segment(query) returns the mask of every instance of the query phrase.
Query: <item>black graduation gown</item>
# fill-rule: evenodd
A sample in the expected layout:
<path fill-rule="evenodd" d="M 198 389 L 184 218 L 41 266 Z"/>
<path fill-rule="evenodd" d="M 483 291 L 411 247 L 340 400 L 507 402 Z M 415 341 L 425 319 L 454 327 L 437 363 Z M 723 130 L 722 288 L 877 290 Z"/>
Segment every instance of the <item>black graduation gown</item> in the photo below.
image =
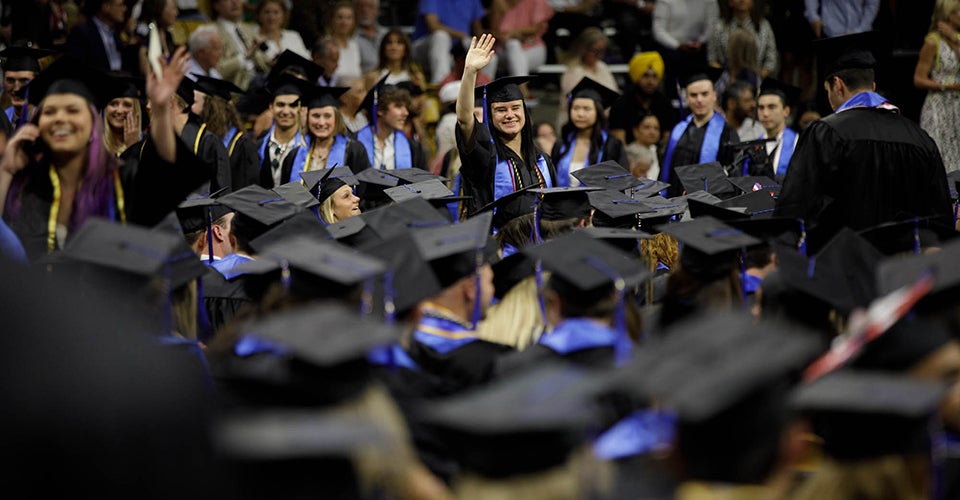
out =
<path fill-rule="evenodd" d="M 152 227 L 178 206 L 188 195 L 210 179 L 213 172 L 178 140 L 177 144 L 176 163 L 169 163 L 162 160 L 156 154 L 152 140 L 145 140 L 130 147 L 121 158 L 119 173 L 123 194 L 123 209 L 128 223 Z M 3 216 L 23 244 L 29 260 L 33 261 L 47 253 L 48 226 L 51 207 L 53 203 L 53 187 L 49 179 L 47 164 L 33 164 L 16 175 L 29 177 L 22 193 L 19 216 L 12 221 L 8 212 Z M 118 221 L 120 200 L 114 200 Z"/>
<path fill-rule="evenodd" d="M 207 272 L 202 278 L 202 284 L 204 296 L 204 304 L 206 309 L 211 330 L 215 337 L 220 328 L 231 321 L 238 311 L 246 307 L 254 305 L 256 302 L 249 294 L 246 287 L 246 278 L 243 274 L 232 280 L 228 280 L 219 272 L 210 267 Z"/>
<path fill-rule="evenodd" d="M 356 174 L 363 170 L 371 168 L 369 162 L 365 148 L 361 143 L 352 138 L 348 137 L 344 155 L 344 161 L 340 166 L 349 166 L 352 172 Z M 285 183 L 289 180 L 292 170 L 294 161 L 300 148 L 305 146 L 297 146 L 285 157 L 281 169 L 281 180 Z M 269 173 L 269 166 L 267 170 Z"/>
<path fill-rule="evenodd" d="M 206 130 L 203 124 L 197 122 L 192 116 L 185 125 L 180 135 L 181 140 L 204 162 L 214 168 L 215 176 L 211 179 L 210 190 L 211 194 L 225 187 L 230 188 L 232 184 L 230 159 L 220 139 L 214 134 Z M 197 139 L 202 127 L 204 131 Z"/>
<path fill-rule="evenodd" d="M 511 351 L 512 347 L 482 340 L 477 340 L 443 354 L 420 342 L 412 340 L 408 351 L 411 357 L 423 370 L 448 382 L 444 388 L 452 393 L 459 392 L 464 389 L 487 382 L 492 378 L 497 358 Z"/>
<path fill-rule="evenodd" d="M 260 161 L 256 145 L 246 133 L 237 132 L 231 140 L 228 142 L 229 146 L 227 152 L 229 156 L 230 168 L 231 190 L 236 191 L 248 186 L 253 185 L 258 183 L 260 165 Z M 238 138 L 236 134 L 240 134 Z"/>
<path fill-rule="evenodd" d="M 491 141 L 490 134 L 485 124 L 475 120 L 474 127 L 474 140 L 469 145 L 458 124 L 455 129 L 456 140 L 462 164 L 460 171 L 464 195 L 473 197 L 466 202 L 469 215 L 480 208 L 494 201 L 494 184 L 497 159 L 497 149 Z M 514 175 L 514 181 L 518 188 L 526 187 L 540 182 L 534 166 L 528 165 L 517 155 L 508 148 L 503 148 L 519 168 L 519 179 Z M 556 185 L 556 170 L 549 156 L 541 152 L 554 183 Z"/>
<path fill-rule="evenodd" d="M 700 156 L 707 125 L 697 128 L 692 121 L 675 146 L 669 172 L 669 178 L 666 182 L 672 184 L 667 190 L 668 197 L 680 196 L 683 192 L 683 186 L 676 172 L 677 166 L 700 164 Z M 736 131 L 729 124 L 725 123 L 720 138 L 720 146 L 717 159 L 724 167 L 732 164 L 734 157 L 733 152 L 728 148 L 723 147 L 723 145 L 740 143 L 740 139 Z"/>
<path fill-rule="evenodd" d="M 815 121 L 802 133 L 794 152 L 776 204 L 775 216 L 804 218 L 808 230 L 816 228 L 819 238 L 828 238 L 844 226 L 858 230 L 910 216 L 943 215 L 946 220 L 952 220 L 951 202 L 944 165 L 935 142 L 916 124 L 898 113 L 876 108 L 852 108 Z"/>
<path fill-rule="evenodd" d="M 565 354 L 561 354 L 543 345 L 536 344 L 529 347 L 523 351 L 503 356 L 498 360 L 494 374 L 499 377 L 520 371 L 534 368 L 547 362 L 562 360 L 584 368 L 601 369 L 613 368 L 615 359 L 613 348 L 604 346 L 583 349 Z"/>

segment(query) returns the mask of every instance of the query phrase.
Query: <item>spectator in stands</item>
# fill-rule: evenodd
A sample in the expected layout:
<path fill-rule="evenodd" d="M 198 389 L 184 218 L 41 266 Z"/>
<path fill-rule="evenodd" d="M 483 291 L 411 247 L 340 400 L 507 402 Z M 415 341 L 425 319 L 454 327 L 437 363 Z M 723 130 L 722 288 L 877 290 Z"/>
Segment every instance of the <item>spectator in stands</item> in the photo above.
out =
<path fill-rule="evenodd" d="M 659 51 L 666 62 L 667 95 L 672 97 L 676 95 L 675 85 L 680 85 L 677 81 L 678 75 L 683 75 L 706 62 L 706 53 L 705 46 L 719 17 L 719 9 L 717 0 L 656 0 L 653 19 L 653 35 L 660 47 Z"/>
<path fill-rule="evenodd" d="M 391 29 L 382 39 L 378 53 L 378 63 L 376 68 L 364 75 L 365 87 L 370 88 L 385 76 L 387 84 L 396 84 L 402 82 L 410 82 L 422 88 L 426 85 L 426 79 L 419 67 L 413 60 L 411 43 L 407 35 L 398 29 Z"/>
<path fill-rule="evenodd" d="M 727 55 L 728 41 L 732 32 L 737 29 L 744 29 L 756 39 L 757 55 L 756 66 L 760 68 L 760 79 L 773 75 L 776 71 L 779 63 L 779 58 L 775 38 L 770 24 L 762 15 L 762 9 L 759 2 L 755 4 L 753 0 L 728 0 L 728 9 L 724 9 L 721 17 L 712 31 L 711 37 L 707 47 L 709 63 L 715 67 L 722 68 L 727 66 Z"/>
<path fill-rule="evenodd" d="M 869 31 L 879 10 L 880 0 L 805 0 L 805 16 L 810 23 L 817 38 L 825 38 Z"/>
<path fill-rule="evenodd" d="M 647 150 L 650 154 L 640 153 L 635 153 L 638 157 L 651 158 L 642 176 L 651 179 L 657 179 L 660 171 L 660 160 L 659 146 L 662 139 L 660 122 L 657 116 L 653 113 L 649 113 L 644 115 L 640 115 L 635 119 L 635 123 L 632 127 L 632 134 L 635 140 L 627 145 L 627 152 L 630 163 L 631 170 L 633 173 L 635 158 L 631 156 L 631 148 L 639 148 Z M 636 173 L 634 173 L 635 176 L 640 177 Z"/>
<path fill-rule="evenodd" d="M 608 66 L 603 60 L 609 41 L 605 34 L 598 28 L 591 27 L 584 30 L 573 45 L 569 59 L 565 63 L 567 67 L 561 78 L 561 95 L 565 96 L 571 92 L 576 84 L 580 82 L 584 77 L 588 77 L 614 91 L 619 92 L 619 87 L 614 76 Z M 560 127 L 568 121 L 568 104 L 565 99 L 561 99 L 558 114 L 558 123 Z"/>
<path fill-rule="evenodd" d="M 548 55 L 548 62 L 562 61 L 574 42 L 586 28 L 593 27 L 600 28 L 600 18 L 597 11 L 600 4 L 599 0 L 547 0 L 554 11 L 554 15 L 550 20 L 547 31 L 544 37 L 547 47 L 551 49 Z"/>
<path fill-rule="evenodd" d="M 243 8 L 241 0 L 211 0 L 215 22 L 213 25 L 218 29 L 223 47 L 223 55 L 219 60 L 216 67 L 221 74 L 223 79 L 230 81 L 242 89 L 247 89 L 254 70 L 254 63 L 250 57 L 257 47 L 252 44 L 255 38 L 253 30 L 242 22 Z"/>
<path fill-rule="evenodd" d="M 307 47 L 312 47 L 323 34 L 322 31 L 323 21 L 326 17 L 325 14 L 329 4 L 328 0 L 291 0 L 289 28 L 299 33 L 304 42 Z"/>
<path fill-rule="evenodd" d="M 504 56 L 511 76 L 528 75 L 547 62 L 547 47 L 543 39 L 549 21 L 553 16 L 553 10 L 546 0 L 494 0 L 491 9 L 491 25 L 495 28 L 494 35 L 504 45 Z"/>
<path fill-rule="evenodd" d="M 727 65 L 715 85 L 718 95 L 724 94 L 728 86 L 734 81 L 739 80 L 747 82 L 755 88 L 759 88 L 762 82 L 760 75 L 760 69 L 756 62 L 757 46 L 755 37 L 746 30 L 737 28 L 731 33 L 728 41 L 727 54 Z"/>
<path fill-rule="evenodd" d="M 629 61 L 629 73 L 631 84 L 611 109 L 609 118 L 610 133 L 626 144 L 633 142 L 637 139 L 633 133 L 632 126 L 636 118 L 649 114 L 656 115 L 658 127 L 663 133 L 662 141 L 680 118 L 678 112 L 660 88 L 665 69 L 664 61 L 658 52 L 651 51 L 635 54 Z"/>
<path fill-rule="evenodd" d="M 286 29 L 290 13 L 284 0 L 262 0 L 256 5 L 255 16 L 257 24 L 254 43 L 257 48 L 253 54 L 253 58 L 257 72 L 264 75 L 271 69 L 276 58 L 285 50 L 289 50 L 305 58 L 310 58 L 310 54 L 304 43 L 300 34 L 295 31 Z"/>
<path fill-rule="evenodd" d="M 439 88 L 448 83 L 455 81 L 460 81 L 463 72 L 466 55 L 466 49 L 462 44 L 454 43 L 451 48 L 451 54 L 453 62 L 453 69 L 438 83 Z M 483 72 L 477 74 L 477 81 L 476 85 L 479 87 L 486 85 L 493 80 Z"/>
<path fill-rule="evenodd" d="M 614 20 L 616 32 L 611 41 L 617 46 L 622 59 L 627 60 L 639 50 L 648 49 L 654 46 L 652 31 L 652 17 L 656 2 L 652 0 L 613 0 L 605 3 L 604 8 L 605 17 Z"/>
<path fill-rule="evenodd" d="M 798 107 L 795 121 L 798 131 L 802 132 L 804 130 L 813 122 L 820 119 L 822 116 L 819 111 L 816 102 L 812 101 L 806 101 Z"/>
<path fill-rule="evenodd" d="M 7 46 L 29 42 L 35 47 L 52 48 L 62 48 L 66 43 L 68 34 L 80 19 L 80 9 L 74 0 L 26 1 L 6 0 L 0 3 L 2 11 L 0 15 L 0 22 L 3 26 L 0 30 L 0 41 L 6 42 Z"/>
<path fill-rule="evenodd" d="M 928 91 L 920 115 L 920 125 L 935 140 L 941 153 L 947 172 L 960 170 L 960 134 L 958 134 L 958 122 L 960 122 L 960 82 L 957 82 L 957 75 L 960 70 L 960 35 L 956 34 L 960 27 L 960 0 L 938 0 L 936 5 L 928 35 L 920 52 L 914 75 L 914 84 L 917 88 Z"/>
<path fill-rule="evenodd" d="M 436 0 L 421 0 L 414 33 L 414 58 L 422 67 L 426 68 L 431 83 L 438 84 L 454 69 L 450 49 L 455 42 L 465 47 L 472 35 L 478 36 L 482 33 L 481 20 L 486 13 L 480 0 L 447 0 L 443 2 Z M 492 79 L 496 76 L 496 61 L 492 61 L 485 69 L 485 73 Z"/>
<path fill-rule="evenodd" d="M 353 5 L 350 0 L 339 0 L 332 6 L 327 23 L 328 35 L 335 41 L 339 51 L 339 58 L 337 68 L 334 74 L 338 81 L 338 85 L 349 86 L 353 81 L 362 77 L 360 62 L 360 47 L 355 37 L 356 29 L 356 17 Z"/>
<path fill-rule="evenodd" d="M 147 53 L 149 38 L 149 26 L 151 22 L 157 26 L 161 47 L 161 54 L 168 58 L 176 48 L 171 30 L 176 22 L 179 12 L 175 0 L 143 0 L 141 5 L 140 14 L 135 32 L 142 41 L 139 51 L 139 67 L 142 74 L 147 75 L 148 65 Z"/>
<path fill-rule="evenodd" d="M 557 139 L 557 132 L 552 123 L 548 122 L 540 122 L 535 129 L 535 139 L 540 150 L 545 151 L 552 151 Z"/>
<path fill-rule="evenodd" d="M 365 73 L 375 69 L 379 61 L 378 52 L 381 42 L 389 29 L 379 23 L 380 12 L 379 7 L 379 0 L 353 0 L 356 13 L 357 29 L 356 37 L 360 48 L 361 62 L 361 69 Z"/>
<path fill-rule="evenodd" d="M 723 109 L 727 123 L 737 131 L 739 137 L 749 140 L 760 137 L 764 134 L 764 127 L 755 119 L 757 106 L 756 93 L 756 88 L 749 83 L 742 80 L 736 80 L 728 86 L 723 95 Z"/>
<path fill-rule="evenodd" d="M 813 80 L 813 52 L 811 45 L 814 35 L 812 28 L 804 16 L 804 0 L 780 0 L 769 3 L 770 9 L 769 17 L 776 40 L 781 62 L 780 78 L 786 81 L 795 81 L 802 90 L 801 99 L 805 100 L 813 97 L 816 90 Z"/>
<path fill-rule="evenodd" d="M 626 146 L 625 150 L 629 163 L 629 171 L 634 177 L 642 179 L 656 179 L 659 169 L 656 155 L 649 150 L 638 143 L 633 143 Z"/>
<path fill-rule="evenodd" d="M 332 37 L 326 36 L 317 41 L 313 49 L 311 54 L 313 62 L 323 68 L 323 74 L 316 83 L 321 86 L 336 86 L 340 83 L 336 75 L 336 71 L 339 63 L 340 53 L 339 47 L 336 42 Z"/>
<path fill-rule="evenodd" d="M 91 67 L 105 71 L 125 71 L 133 73 L 139 66 L 131 61 L 131 56 L 121 40 L 120 35 L 126 19 L 127 8 L 124 0 L 87 0 L 84 4 L 84 13 L 88 20 L 75 26 L 68 37 L 67 52 L 81 62 Z"/>
<path fill-rule="evenodd" d="M 188 45 L 191 56 L 187 71 L 188 76 L 200 75 L 220 79 L 224 79 L 217 67 L 217 63 L 224 55 L 224 46 L 219 30 L 210 24 L 197 27 L 188 38 Z"/>

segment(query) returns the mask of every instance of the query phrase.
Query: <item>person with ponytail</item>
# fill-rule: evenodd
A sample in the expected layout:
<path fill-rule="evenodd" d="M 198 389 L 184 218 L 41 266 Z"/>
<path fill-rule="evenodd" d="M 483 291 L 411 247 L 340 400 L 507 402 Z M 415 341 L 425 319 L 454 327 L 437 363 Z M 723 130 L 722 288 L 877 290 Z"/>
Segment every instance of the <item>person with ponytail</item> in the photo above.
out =
<path fill-rule="evenodd" d="M 147 93 L 153 103 L 150 138 L 143 146 L 150 149 L 139 160 L 124 165 L 104 147 L 100 114 L 97 107 L 105 104 L 110 91 L 109 76 L 64 56 L 30 83 L 29 98 L 38 107 L 34 119 L 21 127 L 11 138 L 0 163 L 0 196 L 3 200 L 3 217 L 23 243 L 29 259 L 33 260 L 62 248 L 70 236 L 90 218 L 98 217 L 152 227 L 173 210 L 192 191 L 211 178 L 213 171 L 202 163 L 177 139 L 169 103 L 184 75 L 183 68 L 189 57 L 184 49 L 178 49 L 169 62 L 161 61 L 162 74 L 149 74 L 146 84 Z"/>
<path fill-rule="evenodd" d="M 561 140 L 554 144 L 551 158 L 557 169 L 557 185 L 561 187 L 580 184 L 571 174 L 575 171 L 606 160 L 615 161 L 626 169 L 630 167 L 622 141 L 608 133 L 607 120 L 603 113 L 620 97 L 618 93 L 587 77 L 583 77 L 568 95 L 568 121 L 561 129 Z"/>

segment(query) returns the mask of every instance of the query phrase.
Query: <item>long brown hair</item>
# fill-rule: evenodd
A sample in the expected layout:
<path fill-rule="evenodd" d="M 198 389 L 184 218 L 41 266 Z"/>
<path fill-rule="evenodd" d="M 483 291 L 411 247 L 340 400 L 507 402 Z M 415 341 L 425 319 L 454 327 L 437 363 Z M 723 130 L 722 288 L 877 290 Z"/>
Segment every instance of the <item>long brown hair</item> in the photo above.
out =
<path fill-rule="evenodd" d="M 235 127 L 239 130 L 244 130 L 244 124 L 237 111 L 233 105 L 221 97 L 210 95 L 205 96 L 201 119 L 207 124 L 208 130 L 218 136 L 222 137 L 226 134 L 230 127 Z"/>
<path fill-rule="evenodd" d="M 405 33 L 395 28 L 388 31 L 383 37 L 380 44 L 378 54 L 378 65 L 377 69 L 382 70 L 387 68 L 385 52 L 386 46 L 391 37 L 399 37 L 399 39 L 404 46 L 404 54 L 401 63 L 402 68 L 412 72 L 418 69 L 413 61 L 412 50 L 412 45 L 409 38 Z"/>

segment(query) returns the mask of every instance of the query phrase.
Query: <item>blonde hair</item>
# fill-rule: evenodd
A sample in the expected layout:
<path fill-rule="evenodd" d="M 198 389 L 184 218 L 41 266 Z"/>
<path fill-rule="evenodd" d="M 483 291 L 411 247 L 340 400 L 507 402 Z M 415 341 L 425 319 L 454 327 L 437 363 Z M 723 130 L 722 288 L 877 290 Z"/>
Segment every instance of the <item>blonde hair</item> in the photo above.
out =
<path fill-rule="evenodd" d="M 572 500 L 605 497 L 610 493 L 613 476 L 611 463 L 601 461 L 593 456 L 589 449 L 581 449 L 572 453 L 565 463 L 549 470 L 537 473 L 497 479 L 489 479 L 473 473 L 464 473 L 456 479 L 453 486 L 455 499 L 463 500 Z"/>
<path fill-rule="evenodd" d="M 333 209 L 334 201 L 334 196 L 332 195 L 326 199 L 322 202 L 319 208 L 319 213 L 322 219 L 329 224 L 333 223 L 338 221 Z"/>
<path fill-rule="evenodd" d="M 587 27 L 577 38 L 574 42 L 568 55 L 561 62 L 568 65 L 573 64 L 580 64 L 582 57 L 592 45 L 600 41 L 604 41 L 609 42 L 609 39 L 600 28 L 594 27 Z"/>
<path fill-rule="evenodd" d="M 641 241 L 641 248 L 643 255 L 647 257 L 650 271 L 655 271 L 658 263 L 662 263 L 671 270 L 675 268 L 679 260 L 679 245 L 676 239 L 664 233 L 658 233 L 651 239 L 646 239 Z"/>
<path fill-rule="evenodd" d="M 513 287 L 503 298 L 500 302 L 490 307 L 485 318 L 477 327 L 476 334 L 478 338 L 492 342 L 512 346 L 520 351 L 537 342 L 545 326 L 539 303 L 536 276 L 529 276 Z M 549 277 L 549 273 L 544 272 L 543 277 L 544 283 Z"/>
<path fill-rule="evenodd" d="M 122 128 L 119 136 L 116 135 L 105 116 L 103 122 L 104 128 L 103 139 L 106 149 L 115 156 L 119 156 L 126 148 L 122 141 L 123 139 L 123 133 Z M 142 124 L 142 113 L 139 99 L 135 98 L 129 98 L 133 101 L 132 111 L 136 123 Z"/>
<path fill-rule="evenodd" d="M 952 13 L 960 9 L 960 0 L 937 0 L 933 12 L 931 20 L 930 32 L 937 32 L 937 22 L 947 22 Z"/>
<path fill-rule="evenodd" d="M 798 489 L 792 500 L 817 500 L 821 499 L 842 500 L 919 500 L 929 498 L 930 488 L 929 480 L 930 468 L 929 458 L 922 455 L 890 455 L 872 459 L 846 463 L 824 458 L 820 465 Z"/>

